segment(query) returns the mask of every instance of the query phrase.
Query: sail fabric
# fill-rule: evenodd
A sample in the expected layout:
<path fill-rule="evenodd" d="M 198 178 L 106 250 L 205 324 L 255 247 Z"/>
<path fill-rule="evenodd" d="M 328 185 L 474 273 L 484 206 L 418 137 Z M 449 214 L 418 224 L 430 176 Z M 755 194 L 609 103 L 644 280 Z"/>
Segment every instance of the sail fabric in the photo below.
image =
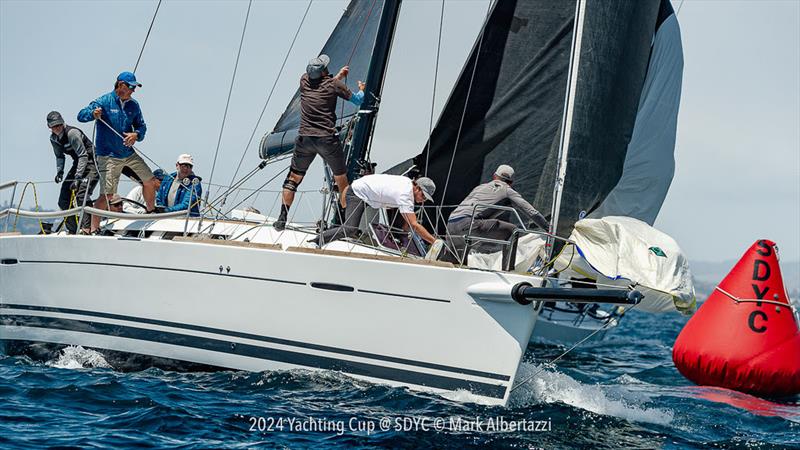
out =
<path fill-rule="evenodd" d="M 567 87 L 574 22 L 577 8 L 584 8 L 579 31 L 581 44 L 577 51 L 577 78 L 573 92 L 566 176 L 562 198 L 558 235 L 568 235 L 581 214 L 597 208 L 620 178 L 637 113 L 659 11 L 659 0 L 627 2 L 592 0 L 553 2 L 549 0 L 509 0 L 496 3 L 425 148 L 412 162 L 437 183 L 436 202 L 455 206 L 479 183 L 487 181 L 499 164 L 511 164 L 516 170 L 514 187 L 540 211 L 551 210 L 559 156 L 559 140 Z"/>
<path fill-rule="evenodd" d="M 355 90 L 355 80 L 366 80 L 378 29 L 380 19 L 385 0 L 352 0 L 344 12 L 337 25 L 320 52 L 330 57 L 329 71 L 334 75 L 342 66 L 349 65 L 350 69 L 348 86 Z M 291 101 L 271 132 L 262 138 L 259 152 L 262 159 L 269 159 L 289 153 L 293 150 L 300 123 L 300 94 L 299 87 Z M 358 107 L 349 102 L 338 98 L 336 112 L 340 121 L 345 121 L 357 113 Z M 301 74 L 297 74 L 298 81 Z"/>
<path fill-rule="evenodd" d="M 574 2 L 508 0 L 495 3 L 443 110 L 424 150 L 412 160 L 421 173 L 425 173 L 434 180 L 438 188 L 435 197 L 436 204 L 458 205 L 477 184 L 486 181 L 499 162 L 516 165 L 515 188 L 522 187 L 522 194 L 528 198 L 535 189 L 547 156 L 555 144 L 563 107 L 575 6 Z M 545 210 L 542 206 L 535 204 L 536 209 Z M 523 165 L 517 164 L 520 159 L 525 161 Z M 490 162 L 484 163 L 490 154 Z"/>
<path fill-rule="evenodd" d="M 628 147 L 621 178 L 599 207 L 588 216 L 596 219 L 607 216 L 627 216 L 636 218 L 652 225 L 655 221 L 669 189 L 675 170 L 674 154 L 678 114 L 682 83 L 683 57 L 680 30 L 677 19 L 667 2 L 668 13 L 657 30 L 630 143 Z"/>
<path fill-rule="evenodd" d="M 559 272 L 561 279 L 590 279 L 599 284 L 624 287 L 633 286 L 645 295 L 637 309 L 649 313 L 676 312 L 691 314 L 697 307 L 692 277 L 687 258 L 673 238 L 641 221 L 630 217 L 611 216 L 600 219 L 583 219 L 576 222 L 570 239 L 575 245 L 566 245 L 557 257 L 553 267 Z M 546 257 L 546 239 L 537 235 L 526 235 L 519 240 L 517 249 L 515 271 L 525 273 L 538 261 Z M 502 252 L 486 253 L 470 253 L 468 266 L 492 270 L 501 270 Z"/>

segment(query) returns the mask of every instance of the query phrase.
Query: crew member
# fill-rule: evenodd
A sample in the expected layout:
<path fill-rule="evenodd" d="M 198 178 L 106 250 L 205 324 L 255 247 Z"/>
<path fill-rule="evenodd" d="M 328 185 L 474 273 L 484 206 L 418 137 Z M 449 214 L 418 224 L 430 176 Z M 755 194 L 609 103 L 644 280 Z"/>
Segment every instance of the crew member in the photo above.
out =
<path fill-rule="evenodd" d="M 349 72 L 349 66 L 342 67 L 335 77 L 328 73 L 329 56 L 323 54 L 311 60 L 307 66 L 306 71 L 300 78 L 300 104 L 301 108 L 299 133 L 296 139 L 289 173 L 283 184 L 282 197 L 282 206 L 279 218 L 273 223 L 276 230 L 284 230 L 289 210 L 293 202 L 296 191 L 316 155 L 319 154 L 331 169 L 340 194 L 341 207 L 345 207 L 343 201 L 345 189 L 348 185 L 346 163 L 341 142 L 335 129 L 337 97 L 359 106 L 363 103 L 365 84 L 358 80 L 359 91 L 353 94 L 343 81 Z"/>
<path fill-rule="evenodd" d="M 126 196 L 122 198 L 123 202 L 123 210 L 125 213 L 136 214 L 144 214 L 146 211 L 146 202 L 143 193 L 143 187 L 141 183 L 136 183 L 135 187 L 130 190 Z M 153 171 L 153 179 L 157 180 L 156 185 L 158 189 L 162 181 L 166 174 L 162 169 L 157 169 Z"/>
<path fill-rule="evenodd" d="M 55 183 L 62 183 L 57 206 L 62 210 L 70 209 L 71 205 L 84 206 L 93 206 L 92 195 L 98 181 L 97 170 L 94 159 L 94 146 L 91 140 L 78 128 L 66 124 L 58 111 L 51 111 L 46 118 L 48 127 L 51 131 L 50 140 L 56 158 L 57 172 L 55 178 Z M 69 234 L 76 234 L 78 226 L 76 216 L 67 216 L 64 221 Z M 88 234 L 90 227 L 91 215 L 85 212 L 81 221 L 81 231 Z M 72 165 L 64 179 L 65 155 L 69 155 L 72 159 Z"/>
<path fill-rule="evenodd" d="M 352 237 L 358 234 L 359 224 L 364 211 L 364 203 L 374 208 L 397 208 L 405 221 L 404 229 L 410 229 L 431 245 L 435 242 L 436 238 L 426 230 L 424 226 L 418 222 L 414 210 L 415 204 L 423 204 L 426 200 L 431 201 L 436 188 L 434 183 L 430 178 L 422 177 L 412 181 L 409 177 L 397 175 L 375 174 L 365 176 L 355 181 L 345 191 L 346 202 L 345 217 L 343 225 L 327 230 L 320 234 L 316 242 L 319 246 L 330 241 L 347 237 Z"/>
<path fill-rule="evenodd" d="M 78 120 L 82 122 L 97 120 L 96 145 L 97 164 L 100 174 L 100 195 L 96 206 L 100 209 L 106 209 L 109 198 L 117 192 L 120 175 L 124 167 L 129 167 L 142 182 L 147 211 L 154 211 L 156 185 L 151 170 L 139 154 L 132 148 L 135 142 L 144 140 L 146 130 L 146 125 L 139 104 L 132 96 L 136 88 L 142 86 L 132 72 L 121 72 L 115 81 L 114 90 L 96 99 L 78 113 Z M 92 220 L 92 231 L 96 231 L 99 226 L 100 216 L 95 216 Z"/>
<path fill-rule="evenodd" d="M 180 154 L 176 162 L 176 172 L 164 176 L 156 197 L 156 203 L 159 212 L 171 212 L 191 209 L 190 215 L 194 217 L 199 216 L 199 206 L 201 198 L 202 190 L 200 183 L 202 179 L 193 173 L 193 157 L 188 154 Z"/>
<path fill-rule="evenodd" d="M 514 173 L 513 167 L 504 164 L 499 166 L 493 175 L 491 181 L 477 186 L 470 193 L 451 214 L 448 220 L 447 229 L 456 248 L 463 247 L 462 239 L 468 232 L 473 236 L 508 241 L 518 226 L 498 218 L 508 211 L 484 206 L 474 205 L 484 205 L 510 206 L 521 212 L 535 224 L 544 230 L 549 230 L 549 224 L 545 217 L 512 188 Z M 496 251 L 496 245 L 479 244 L 475 246 L 475 250 Z M 509 246 L 503 248 L 505 256 Z"/>

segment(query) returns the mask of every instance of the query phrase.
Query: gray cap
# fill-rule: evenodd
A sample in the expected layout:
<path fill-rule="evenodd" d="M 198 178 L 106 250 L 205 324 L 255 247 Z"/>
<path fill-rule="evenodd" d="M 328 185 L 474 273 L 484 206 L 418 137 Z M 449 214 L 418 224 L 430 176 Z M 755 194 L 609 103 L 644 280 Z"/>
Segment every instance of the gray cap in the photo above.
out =
<path fill-rule="evenodd" d="M 513 181 L 514 174 L 514 170 L 511 166 L 503 164 L 498 167 L 495 172 L 494 175 L 503 180 L 509 183 Z"/>
<path fill-rule="evenodd" d="M 52 111 L 48 113 L 46 118 L 48 127 L 52 127 L 64 124 L 64 121 L 60 113 L 56 111 Z"/>
<path fill-rule="evenodd" d="M 414 180 L 415 184 L 420 187 L 425 197 L 429 201 L 433 201 L 433 195 L 436 189 L 435 183 L 429 178 L 425 177 L 421 177 Z"/>
<path fill-rule="evenodd" d="M 330 62 L 330 58 L 326 54 L 322 54 L 317 57 L 310 60 L 307 66 L 306 71 L 310 79 L 314 80 L 318 79 L 322 77 L 322 73 L 326 70 Z"/>

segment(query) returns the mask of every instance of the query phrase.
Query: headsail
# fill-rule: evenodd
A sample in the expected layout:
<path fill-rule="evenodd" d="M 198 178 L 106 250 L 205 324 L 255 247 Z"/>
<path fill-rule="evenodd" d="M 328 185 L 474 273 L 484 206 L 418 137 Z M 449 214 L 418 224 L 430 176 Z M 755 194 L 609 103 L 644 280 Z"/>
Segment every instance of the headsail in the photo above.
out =
<path fill-rule="evenodd" d="M 619 182 L 599 207 L 588 217 L 625 216 L 632 217 L 653 225 L 669 189 L 675 170 L 674 152 L 676 137 L 677 119 L 682 86 L 683 56 L 679 24 L 670 3 L 664 0 L 661 5 L 647 73 L 639 104 L 636 120 Z"/>
<path fill-rule="evenodd" d="M 589 0 L 568 2 L 509 0 L 496 3 L 479 38 L 430 138 L 429 146 L 412 161 L 439 185 L 448 187 L 437 193 L 437 200 L 450 205 L 459 203 L 473 187 L 489 178 L 496 166 L 503 163 L 514 164 L 516 171 L 514 186 L 541 211 L 551 210 L 557 164 L 560 128 L 564 108 L 575 14 L 578 8 L 583 8 L 584 14 L 579 31 L 581 44 L 577 51 L 577 74 L 570 125 L 567 167 L 558 234 L 568 236 L 581 211 L 590 212 L 599 206 L 620 178 L 641 97 L 659 10 L 659 0 L 628 2 Z M 467 94 L 476 60 L 477 66 L 468 99 Z M 464 110 L 464 122 L 459 136 L 458 128 Z"/>
<path fill-rule="evenodd" d="M 384 5 L 384 0 L 352 0 L 345 11 L 320 53 L 328 55 L 330 59 L 330 68 L 333 72 L 346 65 L 350 66 L 349 80 L 366 80 L 382 10 Z M 295 138 L 298 132 L 300 121 L 300 95 L 299 88 L 272 131 L 262 138 L 260 149 L 260 158 L 267 159 L 289 153 L 293 150 Z M 338 99 L 337 112 L 339 119 L 346 120 L 356 114 L 358 108 L 351 103 Z"/>

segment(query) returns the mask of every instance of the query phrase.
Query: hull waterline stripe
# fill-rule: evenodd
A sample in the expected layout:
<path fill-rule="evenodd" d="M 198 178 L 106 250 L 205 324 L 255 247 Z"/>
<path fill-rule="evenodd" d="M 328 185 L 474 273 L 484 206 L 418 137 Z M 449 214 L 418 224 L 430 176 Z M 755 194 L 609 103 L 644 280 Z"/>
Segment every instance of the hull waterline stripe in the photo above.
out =
<path fill-rule="evenodd" d="M 13 304 L 0 304 L 0 309 L 15 309 L 72 314 L 127 321 L 189 330 L 259 341 L 282 345 L 293 346 L 302 348 L 390 362 L 467 375 L 476 376 L 503 381 L 509 381 L 510 377 L 506 375 L 407 359 L 316 344 L 227 330 L 197 325 L 186 324 L 174 322 L 116 314 L 55 307 Z"/>
<path fill-rule="evenodd" d="M 496 385 L 401 369 L 285 350 L 262 347 L 254 345 L 200 337 L 170 332 L 80 320 L 35 316 L 13 315 L 4 315 L 0 321 L 0 325 L 9 326 L 38 328 L 96 334 L 173 345 L 242 356 L 312 368 L 339 371 L 351 374 L 446 390 L 467 390 L 478 395 L 495 398 L 504 398 L 506 386 Z"/>

